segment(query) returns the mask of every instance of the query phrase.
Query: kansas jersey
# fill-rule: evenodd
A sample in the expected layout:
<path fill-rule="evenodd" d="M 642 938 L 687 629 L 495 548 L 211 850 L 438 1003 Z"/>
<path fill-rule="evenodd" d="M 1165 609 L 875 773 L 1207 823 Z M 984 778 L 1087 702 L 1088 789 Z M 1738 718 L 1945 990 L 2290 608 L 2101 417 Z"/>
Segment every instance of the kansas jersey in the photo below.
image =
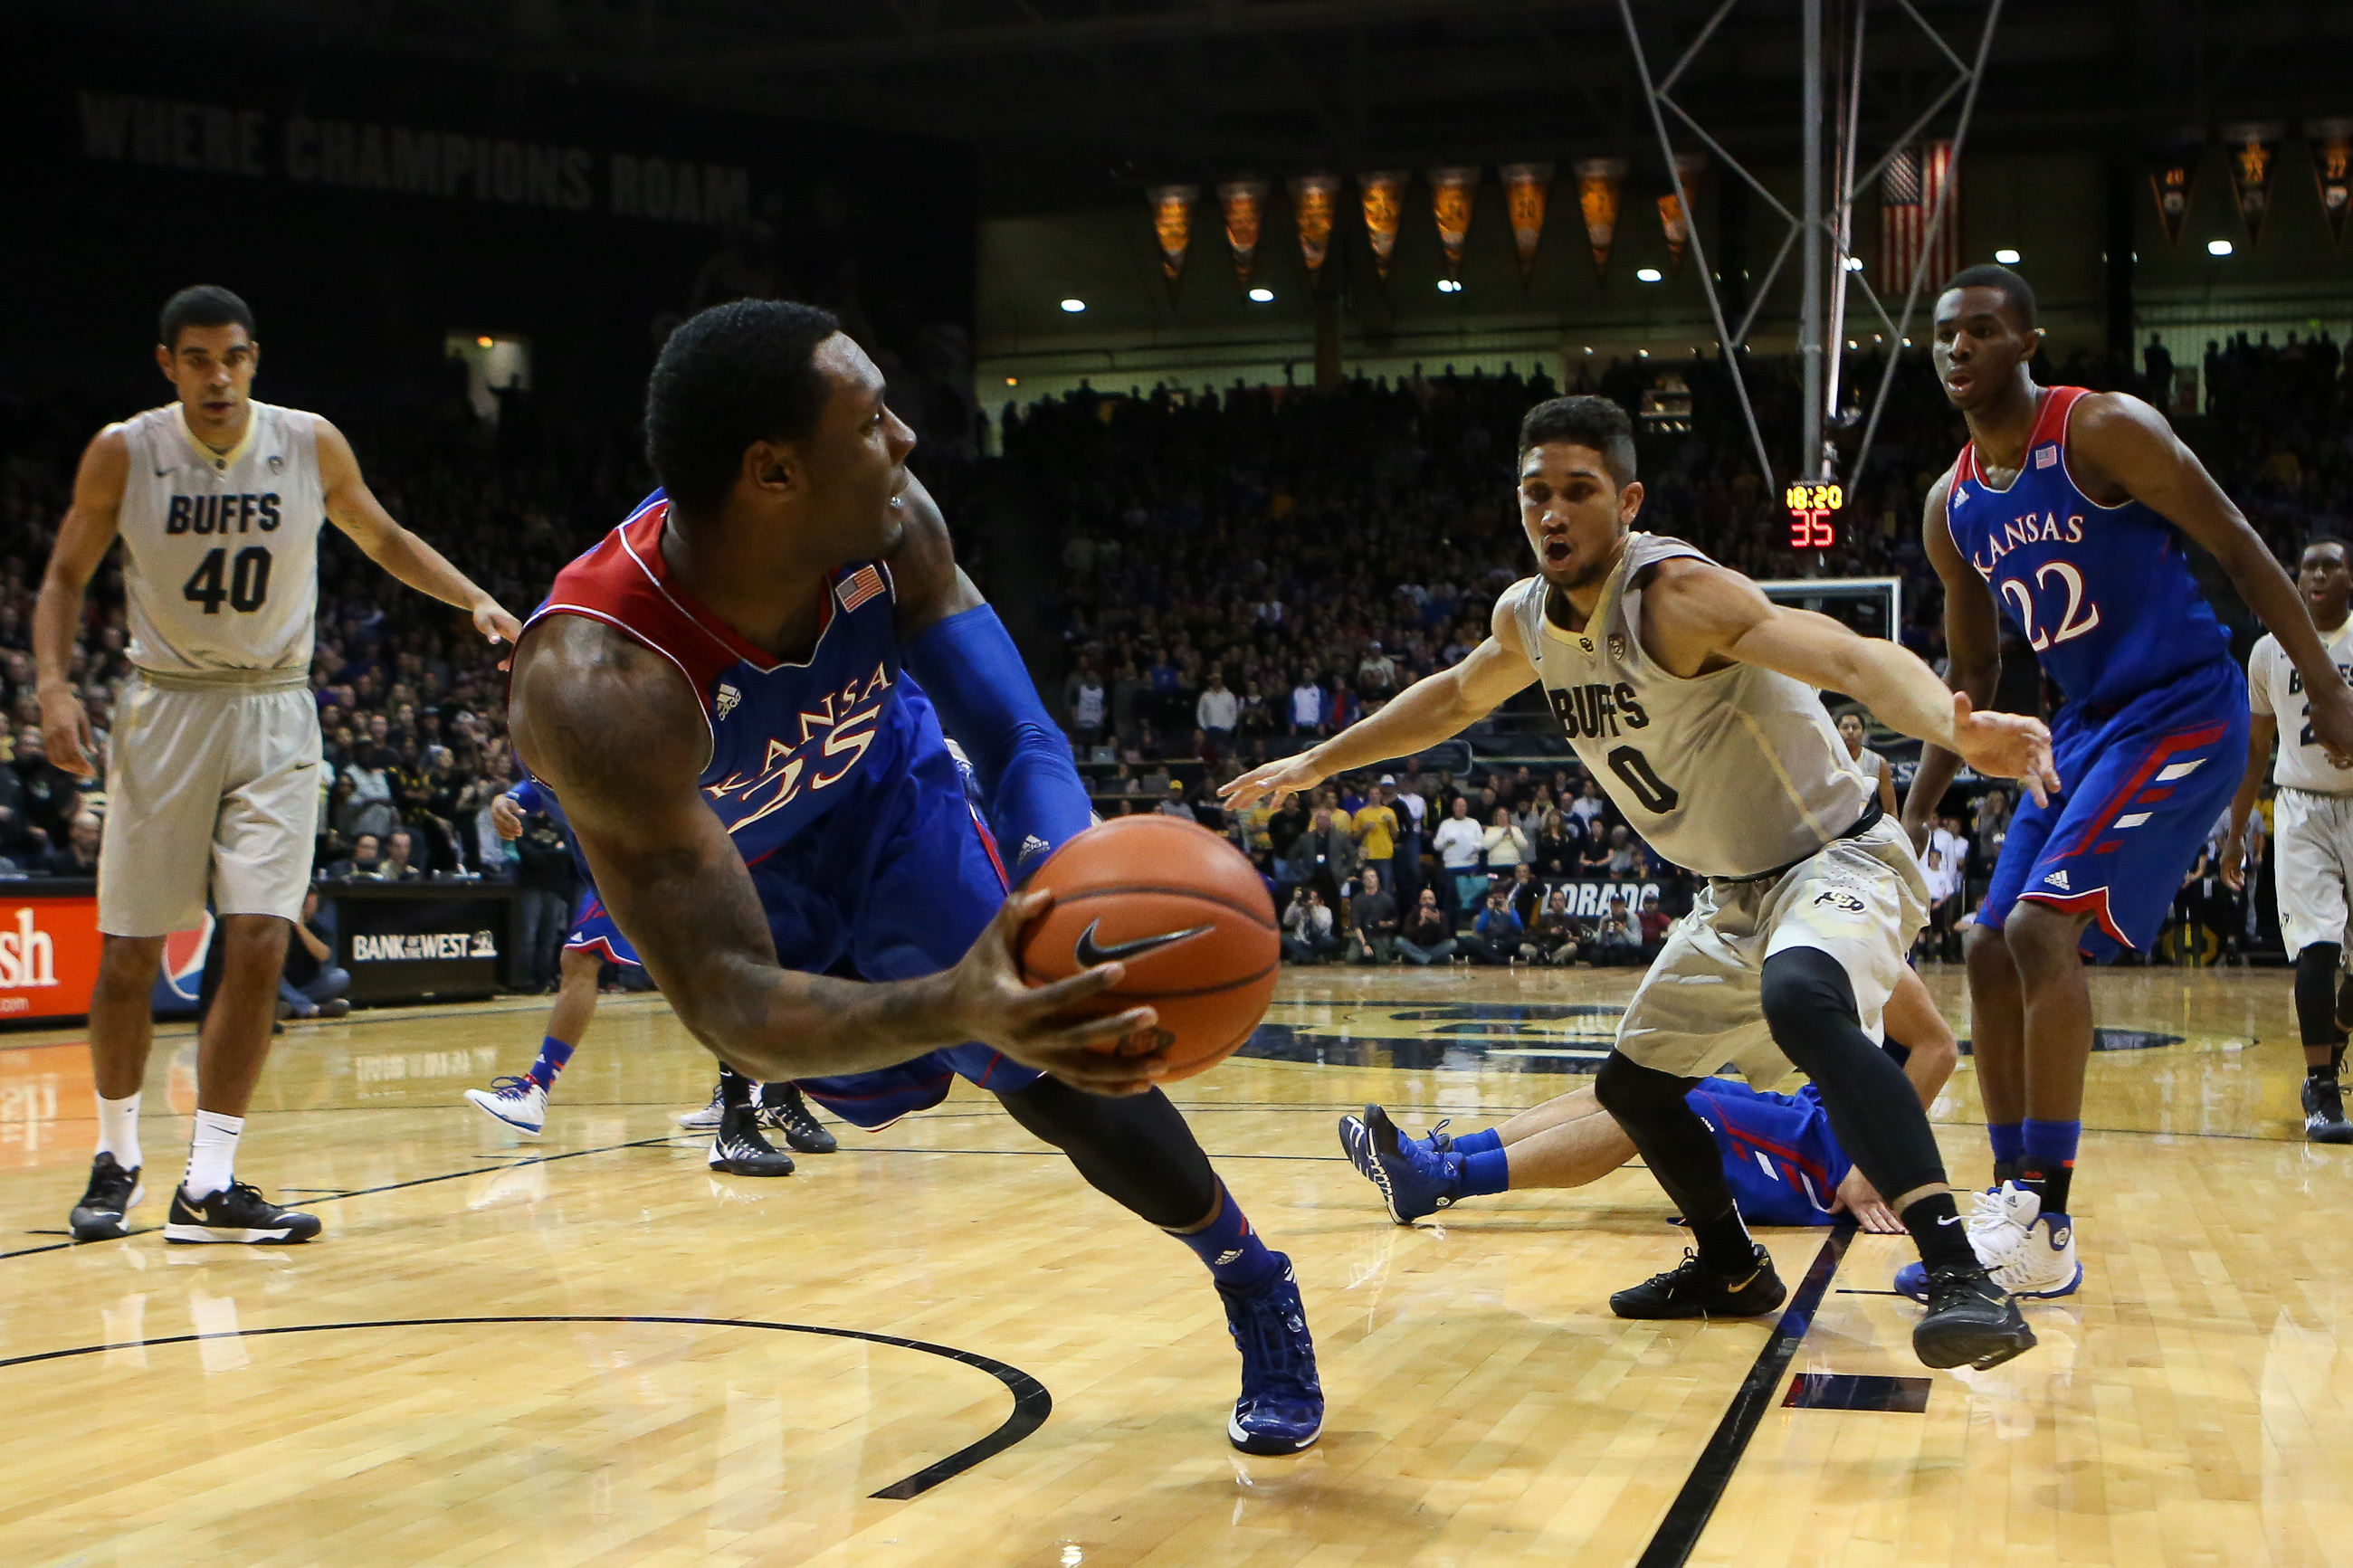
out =
<path fill-rule="evenodd" d="M 1946 524 L 1959 552 L 1988 583 L 1997 603 L 2036 654 L 2041 667 L 2071 702 L 2110 708 L 2228 655 L 2228 637 L 2196 585 L 2179 532 L 2165 517 L 2137 500 L 2105 506 L 2086 497 L 2071 478 L 2066 451 L 2069 416 L 2085 388 L 2046 388 L 2027 446 L 2023 467 L 2006 489 L 1991 487 L 1974 441 L 1958 457 L 1946 506 Z"/>
<path fill-rule="evenodd" d="M 1541 577 L 1525 579 L 1505 593 L 1523 646 L 1575 751 L 1642 838 L 1670 861 L 1711 877 L 1748 877 L 1805 858 L 1854 826 L 1876 798 L 1876 784 L 1848 754 L 1816 690 L 1788 677 L 1746 663 L 1685 679 L 1662 668 L 1641 647 L 1641 572 L 1662 560 L 1705 555 L 1681 541 L 1633 531 L 1584 630 L 1572 633 L 1546 614 L 1547 585 Z"/>
<path fill-rule="evenodd" d="M 2277 752 L 2273 772 L 2274 783 L 2285 787 L 2328 795 L 2353 795 L 2353 771 L 2333 765 L 2311 731 L 2303 680 L 2274 636 L 2268 633 L 2256 642 L 2248 663 L 2249 700 L 2253 713 L 2276 719 L 2279 727 Z M 2320 634 L 2328 658 L 2353 679 L 2353 618 L 2333 631 Z"/>
<path fill-rule="evenodd" d="M 317 462 L 317 416 L 255 401 L 244 437 L 227 453 L 216 453 L 190 434 L 179 403 L 145 411 L 123 424 L 130 462 L 117 521 L 122 541 L 132 662 L 141 668 L 181 674 L 224 669 L 307 670 L 311 658 L 317 599 L 317 535 L 324 520 L 323 489 Z"/>

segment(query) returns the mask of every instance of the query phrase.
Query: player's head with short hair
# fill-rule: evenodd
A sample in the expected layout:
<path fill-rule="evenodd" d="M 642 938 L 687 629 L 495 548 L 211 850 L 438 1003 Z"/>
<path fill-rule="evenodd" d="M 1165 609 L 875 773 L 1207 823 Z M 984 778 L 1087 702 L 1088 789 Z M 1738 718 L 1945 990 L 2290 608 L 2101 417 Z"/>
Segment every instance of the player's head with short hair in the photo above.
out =
<path fill-rule="evenodd" d="M 184 288 L 166 300 L 159 314 L 158 343 L 170 353 L 178 350 L 181 331 L 189 328 L 241 327 L 249 341 L 257 334 L 252 310 L 239 296 L 226 288 L 205 284 Z"/>
<path fill-rule="evenodd" d="M 2005 266 L 1985 264 L 1964 268 L 1948 279 L 1935 304 L 1931 357 L 1950 405 L 1967 413 L 1985 408 L 2004 396 L 2031 396 L 2033 383 L 2027 365 L 2042 341 L 2034 290 L 2026 279 Z"/>
<path fill-rule="evenodd" d="M 1523 418 L 1519 438 L 1518 500 L 1523 526 L 1547 584 L 1572 592 L 1599 584 L 1616 563 L 1644 493 L 1638 479 L 1632 423 L 1621 406 L 1604 397 L 1577 395 L 1536 404 Z"/>
<path fill-rule="evenodd" d="M 2308 539 L 2299 557 L 2296 584 L 2316 626 L 2331 633 L 2343 625 L 2353 604 L 2353 550 L 2340 538 L 2328 534 L 2316 534 Z"/>
<path fill-rule="evenodd" d="M 837 563 L 884 554 L 896 544 L 904 513 L 891 503 L 906 482 L 903 465 L 913 434 L 887 409 L 882 374 L 828 311 L 799 303 L 746 300 L 713 307 L 681 324 L 663 346 L 649 381 L 645 414 L 647 455 L 682 526 L 715 526 L 731 516 L 799 552 L 817 541 Z"/>
<path fill-rule="evenodd" d="M 166 301 L 159 316 L 159 338 L 154 353 L 158 366 L 175 389 L 189 427 L 202 438 L 226 447 L 240 436 L 247 415 L 251 380 L 259 360 L 251 310 L 237 294 L 215 285 L 198 285 L 182 289 Z"/>

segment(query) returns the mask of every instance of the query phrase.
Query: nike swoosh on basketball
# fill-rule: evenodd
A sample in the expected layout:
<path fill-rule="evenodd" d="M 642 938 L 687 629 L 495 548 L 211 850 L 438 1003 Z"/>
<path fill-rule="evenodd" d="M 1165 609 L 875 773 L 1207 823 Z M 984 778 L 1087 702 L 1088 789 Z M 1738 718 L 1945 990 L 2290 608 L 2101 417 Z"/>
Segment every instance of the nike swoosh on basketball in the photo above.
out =
<path fill-rule="evenodd" d="M 1214 929 L 1209 923 L 1106 945 L 1097 945 L 1095 935 L 1099 922 L 1092 921 L 1079 937 L 1074 949 L 1075 961 L 1082 967 L 1092 967 L 1107 963 L 1133 958 L 1189 939 Z"/>

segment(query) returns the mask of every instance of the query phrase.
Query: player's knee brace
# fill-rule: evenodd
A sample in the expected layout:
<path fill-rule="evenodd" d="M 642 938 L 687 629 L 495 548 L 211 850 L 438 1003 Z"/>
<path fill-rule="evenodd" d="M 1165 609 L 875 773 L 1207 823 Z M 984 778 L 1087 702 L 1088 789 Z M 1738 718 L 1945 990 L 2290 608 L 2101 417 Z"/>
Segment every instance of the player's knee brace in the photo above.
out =
<path fill-rule="evenodd" d="M 998 1097 L 1009 1114 L 1034 1136 L 1062 1150 L 1088 1184 L 1148 1222 L 1164 1228 L 1182 1229 L 1200 1224 L 1216 1205 L 1218 1187 L 1209 1162 L 1180 1113 L 1157 1087 L 1137 1096 L 1113 1098 L 1086 1093 L 1050 1077 L 1024 1089 Z"/>
<path fill-rule="evenodd" d="M 2336 1016 L 2337 993 L 2342 956 L 2341 945 L 2334 943 L 2310 943 L 2301 950 L 2296 958 L 2294 996 L 2302 1043 L 2307 1047 L 2337 1047 L 2346 1042 L 2346 1032 L 2337 1026 Z"/>

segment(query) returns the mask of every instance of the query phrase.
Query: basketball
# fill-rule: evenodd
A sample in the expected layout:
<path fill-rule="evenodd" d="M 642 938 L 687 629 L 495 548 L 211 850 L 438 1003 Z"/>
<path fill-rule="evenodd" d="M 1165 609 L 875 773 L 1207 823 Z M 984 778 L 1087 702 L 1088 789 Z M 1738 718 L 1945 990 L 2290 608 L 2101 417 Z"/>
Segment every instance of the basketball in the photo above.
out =
<path fill-rule="evenodd" d="M 1025 981 L 1037 986 L 1062 980 L 1092 964 L 1117 959 L 1127 966 L 1122 984 L 1090 1000 L 1088 1010 L 1107 1014 L 1142 1004 L 1158 1011 L 1157 1029 L 1169 1037 L 1167 1080 L 1204 1072 L 1239 1048 L 1257 1026 L 1275 989 L 1280 960 L 1279 932 L 1271 897 L 1250 861 L 1219 835 L 1174 816 L 1117 817 L 1066 841 L 1039 869 L 1030 886 L 1055 894 L 1053 907 L 1025 933 L 1020 952 Z"/>

